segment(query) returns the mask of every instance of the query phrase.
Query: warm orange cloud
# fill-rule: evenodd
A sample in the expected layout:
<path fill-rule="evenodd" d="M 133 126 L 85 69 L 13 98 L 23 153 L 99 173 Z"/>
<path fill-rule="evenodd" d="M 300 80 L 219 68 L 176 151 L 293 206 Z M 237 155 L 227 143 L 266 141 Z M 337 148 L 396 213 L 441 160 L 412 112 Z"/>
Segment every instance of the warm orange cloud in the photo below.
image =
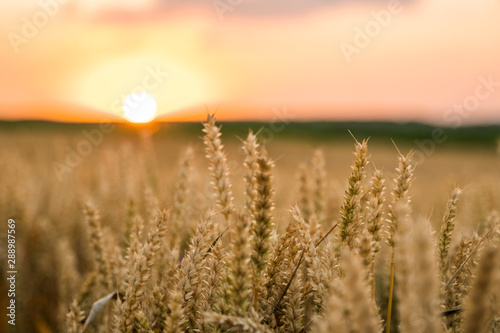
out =
<path fill-rule="evenodd" d="M 0 118 L 59 118 L 63 120 L 91 120 L 96 116 L 82 110 L 94 110 L 119 116 L 121 100 L 135 91 L 145 90 L 157 100 L 162 120 L 196 120 L 205 114 L 205 104 L 212 108 L 221 105 L 220 115 L 226 119 L 271 119 L 275 108 L 285 108 L 299 119 L 383 119 L 446 122 L 459 116 L 464 122 L 499 121 L 500 97 L 500 66 L 498 62 L 500 58 L 500 2 L 486 0 L 403 1 L 394 13 L 389 12 L 389 1 L 353 3 L 318 7 L 302 14 L 284 15 L 242 15 L 245 8 L 235 8 L 221 20 L 213 8 L 183 7 L 163 11 L 158 1 L 127 1 L 125 7 L 114 1 L 102 6 L 97 2 L 68 2 L 34 37 L 19 45 L 19 53 L 15 52 L 6 37 L 0 51 L 0 107 Z M 10 33 L 21 34 L 22 17 L 32 18 L 40 8 L 35 5 L 24 11 L 11 6 L 1 33 L 6 36 Z M 55 105 L 76 105 L 66 116 L 33 106 L 39 99 Z M 492 89 L 486 98 L 474 97 L 483 80 L 491 80 Z M 453 108 L 455 104 L 468 104 L 466 109 Z M 24 112 L 14 112 L 16 106 Z"/>

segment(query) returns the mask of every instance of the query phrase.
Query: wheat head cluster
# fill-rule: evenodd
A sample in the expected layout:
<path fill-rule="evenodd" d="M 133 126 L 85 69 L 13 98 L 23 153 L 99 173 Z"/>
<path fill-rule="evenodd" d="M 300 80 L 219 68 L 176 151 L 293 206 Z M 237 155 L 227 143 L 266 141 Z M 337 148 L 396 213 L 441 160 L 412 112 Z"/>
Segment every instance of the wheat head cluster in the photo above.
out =
<path fill-rule="evenodd" d="M 53 268 L 57 267 L 57 285 L 52 287 L 56 295 L 49 304 L 40 303 L 57 313 L 55 326 L 58 331 L 71 333 L 90 332 L 281 332 L 285 333 L 376 332 L 500 332 L 500 216 L 494 211 L 487 212 L 485 221 L 471 233 L 454 233 L 457 211 L 464 193 L 457 187 L 452 190 L 438 229 L 413 210 L 412 185 L 415 167 L 411 153 L 395 152 L 397 165 L 394 179 L 386 180 L 383 170 L 374 166 L 368 151 L 368 140 L 355 141 L 353 162 L 339 206 L 332 208 L 328 202 L 328 170 L 322 150 L 314 151 L 311 161 L 299 167 L 297 181 L 298 194 L 291 206 L 282 208 L 280 221 L 275 201 L 274 162 L 257 134 L 251 131 L 241 142 L 244 200 L 235 200 L 227 154 L 221 139 L 221 128 L 210 114 L 203 126 L 203 142 L 209 169 L 211 200 L 205 197 L 203 212 L 192 213 L 194 159 L 192 146 L 187 147 L 178 168 L 168 207 L 161 207 L 153 189 L 146 186 L 140 202 L 130 199 L 123 206 L 120 232 L 103 223 L 110 203 L 87 196 L 80 216 L 71 218 L 83 222 L 71 235 L 47 237 L 54 251 Z M 52 231 L 42 220 L 36 228 L 48 236 Z M 110 196 L 126 189 L 107 189 Z M 332 209 L 340 211 L 336 219 L 330 218 Z M 36 331 L 44 331 L 43 324 L 35 325 Z"/>

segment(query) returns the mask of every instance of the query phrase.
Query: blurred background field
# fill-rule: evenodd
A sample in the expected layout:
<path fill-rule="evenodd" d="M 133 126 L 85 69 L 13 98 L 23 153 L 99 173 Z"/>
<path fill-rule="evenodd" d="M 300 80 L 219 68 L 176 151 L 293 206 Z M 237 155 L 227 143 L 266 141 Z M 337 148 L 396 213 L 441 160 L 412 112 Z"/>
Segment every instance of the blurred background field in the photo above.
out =
<path fill-rule="evenodd" d="M 384 170 L 388 179 L 393 175 L 396 164 L 394 141 L 402 153 L 414 150 L 416 167 L 415 194 L 420 199 L 415 202 L 428 214 L 447 199 L 445 194 L 456 184 L 473 190 L 480 186 L 494 185 L 500 161 L 497 139 L 500 135 L 500 126 L 483 126 L 454 129 L 442 128 L 448 140 L 441 143 L 432 141 L 432 132 L 435 127 L 420 124 L 368 123 L 322 123 L 267 124 L 263 123 L 223 123 L 223 140 L 228 153 L 229 164 L 236 195 L 242 193 L 243 179 L 241 140 L 246 137 L 249 129 L 259 133 L 260 140 L 266 144 L 271 157 L 276 161 L 277 206 L 293 204 L 292 179 L 297 176 L 299 163 L 309 163 L 313 150 L 318 148 L 324 151 L 328 170 L 330 193 L 343 193 L 353 156 L 354 140 L 349 131 L 359 140 L 369 139 L 369 154 L 374 165 Z M 110 133 L 103 133 L 100 144 L 91 144 L 91 152 L 86 156 L 81 156 L 76 167 L 62 168 L 69 151 L 77 152 L 79 144 L 88 140 L 83 132 L 99 131 L 99 124 L 65 124 L 45 122 L 0 123 L 2 141 L 4 145 L 2 162 L 5 176 L 12 173 L 22 184 L 51 183 L 43 188 L 48 191 L 58 188 L 63 189 L 69 186 L 85 185 L 86 193 L 100 199 L 115 182 L 131 183 L 140 182 L 142 186 L 150 186 L 167 204 L 169 191 L 174 184 L 179 160 L 187 146 L 194 147 L 197 181 L 201 184 L 208 182 L 207 164 L 201 138 L 201 123 L 171 123 L 138 125 L 130 124 L 115 124 Z M 141 194 L 122 191 L 114 195 L 127 197 Z M 138 184 L 124 188 L 138 190 Z M 83 180 L 86 184 L 77 184 Z"/>
<path fill-rule="evenodd" d="M 187 235 L 199 217 L 210 207 L 215 207 L 201 135 L 202 123 L 178 123 L 141 125 L 119 124 L 109 133 L 102 133 L 102 140 L 92 145 L 89 155 L 81 157 L 74 166 L 58 172 L 54 169 L 64 164 L 70 150 L 76 151 L 80 142 L 88 140 L 83 133 L 99 129 L 97 124 L 65 124 L 41 122 L 0 123 L 1 156 L 0 219 L 15 218 L 17 226 L 19 313 L 29 313 L 32 320 L 19 321 L 18 332 L 50 332 L 61 326 L 61 307 L 75 296 L 61 285 L 69 262 L 81 276 L 73 280 L 75 289 L 92 267 L 88 236 L 82 212 L 84 202 L 92 200 L 101 212 L 106 236 L 120 242 L 130 223 L 128 216 L 132 210 L 145 215 L 154 207 L 170 208 L 179 174 L 179 163 L 186 148 L 191 146 L 194 151 L 193 186 L 190 193 L 186 225 Z M 222 129 L 236 202 L 241 207 L 244 203 L 244 175 L 241 139 L 246 137 L 249 127 L 259 134 L 276 166 L 274 171 L 276 194 L 276 220 L 279 227 L 283 227 L 288 208 L 299 200 L 300 164 L 310 164 L 314 149 L 322 149 L 326 159 L 328 209 L 325 229 L 337 221 L 353 158 L 354 141 L 348 130 L 359 140 L 370 137 L 368 148 L 370 163 L 367 169 L 370 177 L 374 165 L 384 170 L 388 188 L 392 186 L 397 160 L 397 151 L 391 137 L 402 153 L 420 149 L 415 140 L 431 139 L 432 127 L 418 124 L 366 123 L 292 123 L 286 124 L 246 123 L 223 123 Z M 487 215 L 500 204 L 500 158 L 497 148 L 497 137 L 500 133 L 498 126 L 443 129 L 450 138 L 445 142 L 436 144 L 435 152 L 422 159 L 415 169 L 416 178 L 412 187 L 412 204 L 416 214 L 430 219 L 436 231 L 440 227 L 444 210 L 452 189 L 456 184 L 465 190 L 460 203 L 455 238 L 483 229 Z M 5 276 L 1 277 L 0 294 L 6 293 Z M 6 331 L 6 322 L 2 321 L 1 331 Z M 0 233 L 6 233 L 5 223 Z M 6 259 L 2 254 L 2 266 Z"/>

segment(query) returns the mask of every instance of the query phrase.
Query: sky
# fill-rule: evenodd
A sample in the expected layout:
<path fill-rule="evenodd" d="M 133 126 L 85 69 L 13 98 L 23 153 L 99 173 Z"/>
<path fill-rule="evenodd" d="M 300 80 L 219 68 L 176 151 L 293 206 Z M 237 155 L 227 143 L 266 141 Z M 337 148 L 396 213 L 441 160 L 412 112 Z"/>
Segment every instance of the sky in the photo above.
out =
<path fill-rule="evenodd" d="M 93 122 L 124 119 L 122 104 L 128 95 L 144 92 L 154 97 L 158 106 L 157 119 L 163 121 L 199 121 L 216 108 L 219 120 L 303 120 L 418 121 L 454 126 L 479 123 L 500 123 L 500 1 L 493 0 L 179 0 L 1 0 L 0 8 L 0 120 L 39 119 L 60 121 Z"/>

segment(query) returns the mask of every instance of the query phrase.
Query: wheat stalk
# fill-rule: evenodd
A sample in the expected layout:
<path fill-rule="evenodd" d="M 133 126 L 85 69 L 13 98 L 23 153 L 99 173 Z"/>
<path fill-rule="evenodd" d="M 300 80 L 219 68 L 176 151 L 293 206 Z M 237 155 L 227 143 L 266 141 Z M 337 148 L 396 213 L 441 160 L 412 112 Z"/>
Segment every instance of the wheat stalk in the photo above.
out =
<path fill-rule="evenodd" d="M 464 316 L 464 333 L 473 333 L 486 332 L 487 323 L 489 308 L 489 296 L 493 290 L 492 288 L 498 288 L 498 285 L 494 287 L 495 276 L 498 272 L 497 260 L 498 256 L 498 249 L 490 245 L 486 248 L 481 257 L 477 276 L 473 283 L 470 295 L 466 303 L 467 307 Z"/>
<path fill-rule="evenodd" d="M 378 252 L 380 249 L 380 242 L 382 239 L 380 232 L 382 228 L 384 219 L 383 208 L 385 200 L 384 194 L 385 186 L 385 180 L 383 177 L 383 172 L 379 169 L 375 169 L 374 173 L 371 180 L 371 184 L 369 192 L 368 211 L 367 215 L 366 220 L 367 229 L 372 236 L 375 243 L 374 252 Z"/>
<path fill-rule="evenodd" d="M 256 184 L 256 196 L 253 207 L 253 219 L 251 227 L 252 239 L 251 237 L 252 256 L 251 256 L 254 268 L 253 276 L 254 292 L 254 309 L 258 311 L 258 298 L 260 297 L 262 280 L 262 274 L 266 267 L 268 259 L 270 254 L 272 238 L 272 234 L 274 227 L 273 215 L 274 205 L 273 198 L 274 194 L 272 170 L 274 164 L 268 157 L 264 149 L 256 160 L 257 166 L 255 178 Z"/>
<path fill-rule="evenodd" d="M 242 149 L 243 149 L 245 156 L 244 165 L 246 169 L 246 173 L 244 177 L 245 183 L 246 184 L 245 193 L 246 198 L 245 207 L 249 215 L 253 215 L 255 208 L 255 203 L 257 199 L 257 180 L 258 164 L 257 160 L 260 154 L 258 150 L 259 146 L 257 140 L 257 136 L 250 130 L 246 140 L 243 143 Z"/>
<path fill-rule="evenodd" d="M 392 247 L 391 260 L 391 266 L 388 307 L 387 316 L 386 333 L 390 332 L 392 309 L 394 283 L 395 257 L 395 248 L 396 244 L 394 240 L 394 236 L 398 228 L 399 218 L 405 218 L 405 216 L 398 216 L 396 207 L 399 206 L 406 207 L 405 214 L 410 214 L 411 210 L 409 204 L 410 204 L 409 189 L 413 179 L 413 170 L 414 168 L 411 160 L 412 152 L 410 152 L 405 156 L 400 153 L 398 155 L 398 166 L 396 169 L 396 177 L 394 186 L 391 193 L 392 201 L 388 208 L 388 217 L 387 244 Z"/>
<path fill-rule="evenodd" d="M 420 332 L 441 332 L 442 328 L 438 319 L 440 310 L 439 307 L 439 289 L 438 264 L 435 255 L 435 249 L 429 223 L 421 218 L 414 221 L 408 217 L 400 219 L 400 227 L 406 229 L 401 238 L 398 238 L 399 249 L 403 252 L 398 261 L 398 281 L 398 298 L 401 305 L 399 307 L 401 319 L 400 327 L 401 333 Z"/>
<path fill-rule="evenodd" d="M 251 304 L 252 296 L 252 276 L 249 268 L 251 261 L 251 249 L 249 239 L 249 222 L 246 216 L 242 214 L 238 214 L 236 221 L 231 227 L 233 232 L 233 236 L 231 244 L 231 251 L 229 254 L 229 271 L 227 287 L 229 289 L 231 314 L 239 316 L 244 316 Z"/>
<path fill-rule="evenodd" d="M 217 201 L 219 208 L 227 223 L 229 224 L 229 220 L 234 211 L 233 197 L 229 175 L 229 169 L 227 163 L 227 159 L 221 139 L 220 127 L 216 127 L 216 120 L 214 115 L 207 115 L 207 121 L 203 123 L 204 128 L 203 131 L 205 133 L 204 140 L 206 155 L 210 162 L 210 169 L 212 177 L 212 184 L 217 197 Z"/>
<path fill-rule="evenodd" d="M 448 201 L 444 217 L 444 221 L 443 225 L 441 229 L 441 235 L 439 241 L 439 248 L 440 270 L 444 271 L 447 261 L 448 253 L 450 245 L 452 233 L 455 225 L 455 219 L 457 207 L 457 203 L 461 193 L 461 191 L 458 187 L 452 190 L 452 195 L 449 201 Z"/>
<path fill-rule="evenodd" d="M 391 192 L 391 202 L 388 208 L 388 217 L 387 221 L 388 225 L 387 236 L 387 244 L 393 248 L 395 248 L 394 235 L 398 227 L 399 217 L 396 211 L 396 206 L 400 204 L 405 205 L 410 203 L 409 189 L 413 179 L 414 167 L 412 163 L 412 151 L 405 156 L 399 153 L 398 158 L 398 166 L 396 169 L 396 176 L 394 185 Z"/>
<path fill-rule="evenodd" d="M 189 249 L 184 258 L 179 269 L 177 279 L 179 288 L 182 294 L 182 300 L 181 304 L 183 313 L 183 322 L 182 329 L 189 332 L 193 332 L 202 329 L 201 307 L 202 297 L 202 283 L 205 276 L 205 266 L 207 255 L 206 255 L 211 243 L 213 236 L 214 221 L 216 216 L 214 211 L 208 211 L 204 219 L 198 226 L 196 232 L 190 244 Z"/>
<path fill-rule="evenodd" d="M 341 208 L 341 217 L 339 223 L 339 228 L 341 241 L 352 248 L 354 245 L 355 238 L 361 223 L 361 218 L 360 214 L 361 210 L 361 202 L 362 190 L 361 186 L 362 182 L 365 177 L 365 168 L 368 163 L 367 156 L 367 141 L 363 141 L 362 143 L 356 142 L 355 147 L 355 159 L 351 169 L 351 173 L 348 179 L 348 190 L 345 192 L 343 204 Z"/>
<path fill-rule="evenodd" d="M 334 281 L 331 287 L 332 293 L 329 298 L 324 319 L 318 321 L 315 325 L 315 332 L 321 333 L 334 332 L 382 332 L 381 324 L 376 313 L 376 307 L 370 296 L 369 286 L 366 280 L 361 260 L 356 254 L 352 253 L 347 249 L 343 249 L 341 264 L 343 277 Z"/>
<path fill-rule="evenodd" d="M 111 275 L 110 274 L 110 264 L 108 260 L 108 256 L 104 250 L 105 247 L 99 213 L 92 203 L 88 202 L 84 208 L 85 220 L 89 227 L 89 231 L 92 249 L 93 249 L 96 266 L 97 276 L 98 281 L 106 290 L 110 288 Z"/>

